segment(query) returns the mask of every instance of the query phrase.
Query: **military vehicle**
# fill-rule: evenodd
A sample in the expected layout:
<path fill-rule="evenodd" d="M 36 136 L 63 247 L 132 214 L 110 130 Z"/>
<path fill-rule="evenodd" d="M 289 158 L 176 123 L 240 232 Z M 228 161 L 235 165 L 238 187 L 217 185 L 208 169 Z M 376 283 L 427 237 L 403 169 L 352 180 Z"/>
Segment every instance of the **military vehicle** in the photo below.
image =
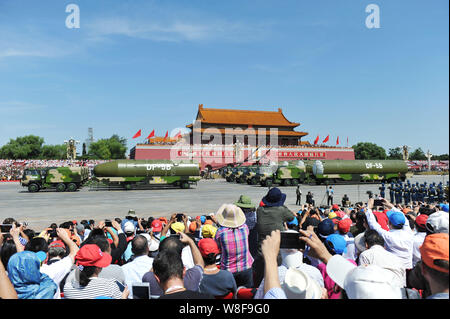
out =
<path fill-rule="evenodd" d="M 89 169 L 86 167 L 46 167 L 44 168 L 28 168 L 24 170 L 21 180 L 21 186 L 27 187 L 29 192 L 37 192 L 42 189 L 55 189 L 59 192 L 69 191 L 72 192 L 82 187 L 89 179 Z"/>
<path fill-rule="evenodd" d="M 238 171 L 235 177 L 235 181 L 238 183 L 246 183 L 249 175 L 252 174 L 256 174 L 258 167 L 259 166 L 244 166 L 246 167 L 242 167 L 242 169 Z"/>
<path fill-rule="evenodd" d="M 404 181 L 408 178 L 412 177 L 412 173 L 408 173 L 408 168 L 406 162 L 402 160 L 318 160 L 313 163 L 312 172 L 313 176 L 317 184 L 326 183 L 334 184 L 335 183 L 343 183 L 388 182 L 395 180 L 400 180 Z"/>
<path fill-rule="evenodd" d="M 268 169 L 264 169 L 258 176 L 258 180 L 261 186 L 270 186 L 276 184 L 283 186 L 296 186 L 301 183 L 307 183 L 311 181 L 311 176 L 312 166 L 310 165 L 310 161 L 293 161 L 289 162 L 283 162 L 274 169 L 273 166 Z"/>
<path fill-rule="evenodd" d="M 236 182 L 237 180 L 240 176 L 245 167 L 241 166 L 237 167 L 235 167 L 231 169 L 231 173 L 230 171 L 227 177 L 226 175 L 226 177 L 227 182 Z"/>
<path fill-rule="evenodd" d="M 127 190 L 129 190 L 137 186 L 157 186 L 168 185 L 183 188 L 190 188 L 190 184 L 195 184 L 201 179 L 200 174 L 200 167 L 198 163 L 188 162 L 175 162 L 168 160 L 118 160 L 96 165 L 94 168 L 94 175 L 92 179 L 94 182 L 102 184 L 108 186 L 120 186 Z"/>

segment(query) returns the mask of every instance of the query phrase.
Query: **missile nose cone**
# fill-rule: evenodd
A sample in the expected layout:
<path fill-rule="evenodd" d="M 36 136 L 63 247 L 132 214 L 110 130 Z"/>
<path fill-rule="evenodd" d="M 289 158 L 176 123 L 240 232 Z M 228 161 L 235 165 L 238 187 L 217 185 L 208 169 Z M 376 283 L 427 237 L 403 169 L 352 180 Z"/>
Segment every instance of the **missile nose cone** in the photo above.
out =
<path fill-rule="evenodd" d="M 117 170 L 117 164 L 113 162 L 106 162 L 108 163 L 99 164 L 94 167 L 94 175 L 98 177 L 115 176 L 115 174 Z"/>

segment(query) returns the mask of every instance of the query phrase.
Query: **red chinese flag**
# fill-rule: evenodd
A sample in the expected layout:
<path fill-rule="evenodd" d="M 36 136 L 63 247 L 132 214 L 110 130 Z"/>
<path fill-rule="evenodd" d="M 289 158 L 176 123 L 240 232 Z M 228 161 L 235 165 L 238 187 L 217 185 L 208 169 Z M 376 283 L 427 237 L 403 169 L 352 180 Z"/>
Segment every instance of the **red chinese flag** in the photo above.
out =
<path fill-rule="evenodd" d="M 133 139 L 141 136 L 141 128 L 133 137 Z"/>
<path fill-rule="evenodd" d="M 339 136 L 338 136 L 336 141 L 336 145 L 339 145 Z"/>
<path fill-rule="evenodd" d="M 168 136 L 168 131 L 167 131 L 164 138 L 165 140 Z"/>
<path fill-rule="evenodd" d="M 154 136 L 155 133 L 153 129 L 152 131 L 146 139 L 149 139 Z"/>
<path fill-rule="evenodd" d="M 323 143 L 324 143 L 328 142 L 329 138 L 329 134 L 323 141 Z"/>
<path fill-rule="evenodd" d="M 318 135 L 314 142 L 314 146 L 315 145 L 318 143 L 319 139 L 319 135 Z"/>

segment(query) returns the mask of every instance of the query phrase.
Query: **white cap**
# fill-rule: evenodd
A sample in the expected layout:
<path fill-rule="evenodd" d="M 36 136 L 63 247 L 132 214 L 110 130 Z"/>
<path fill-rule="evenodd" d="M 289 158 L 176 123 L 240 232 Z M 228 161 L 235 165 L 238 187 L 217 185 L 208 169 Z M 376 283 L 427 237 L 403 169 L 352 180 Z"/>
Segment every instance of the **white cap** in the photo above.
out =
<path fill-rule="evenodd" d="M 320 299 L 322 295 L 322 289 L 315 280 L 311 278 L 305 273 L 300 270 L 292 267 L 287 270 L 282 288 L 286 295 L 287 299 Z"/>
<path fill-rule="evenodd" d="M 129 232 L 133 232 L 135 231 L 135 227 L 133 223 L 129 221 L 127 221 L 124 225 L 124 231 L 125 233 Z"/>
<path fill-rule="evenodd" d="M 449 233 L 449 213 L 443 211 L 439 211 L 434 213 L 430 214 L 426 222 L 426 229 L 431 232 L 434 233 Z"/>
<path fill-rule="evenodd" d="M 357 249 L 359 253 L 360 253 L 366 250 L 364 232 L 363 232 L 359 234 L 354 238 L 354 242 Z"/>
<path fill-rule="evenodd" d="M 280 254 L 282 258 L 282 264 L 288 268 L 292 267 L 293 268 L 297 268 L 303 264 L 303 254 L 297 249 L 280 249 Z"/>
<path fill-rule="evenodd" d="M 344 289 L 349 299 L 402 299 L 402 295 L 400 287 L 395 285 L 395 276 L 393 272 L 376 265 L 362 265 L 358 267 L 351 263 L 343 257 L 339 255 L 334 255 L 327 263 L 326 271 L 330 278 L 339 286 Z"/>

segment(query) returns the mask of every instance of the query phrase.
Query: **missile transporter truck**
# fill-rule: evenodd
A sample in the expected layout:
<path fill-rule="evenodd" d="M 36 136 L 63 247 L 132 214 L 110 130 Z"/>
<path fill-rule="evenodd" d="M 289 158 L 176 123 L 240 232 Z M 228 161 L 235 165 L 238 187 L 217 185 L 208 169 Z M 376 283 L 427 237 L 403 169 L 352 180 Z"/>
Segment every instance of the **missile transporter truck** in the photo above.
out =
<path fill-rule="evenodd" d="M 244 183 L 248 183 L 249 178 L 250 178 L 256 174 L 258 167 L 257 165 L 252 165 L 254 166 L 247 166 L 242 169 L 236 176 L 236 182 L 239 183 L 243 184 Z"/>
<path fill-rule="evenodd" d="M 326 183 L 354 183 L 389 182 L 393 180 L 400 180 L 404 181 L 408 178 L 412 177 L 412 173 L 408 173 L 408 168 L 406 162 L 402 160 L 318 160 L 313 163 L 312 172 L 317 184 Z"/>
<path fill-rule="evenodd" d="M 116 186 L 120 186 L 127 190 L 129 190 L 137 186 L 161 186 L 166 185 L 183 188 L 183 189 L 190 188 L 190 185 L 195 184 L 201 179 L 200 174 L 200 167 L 198 163 L 188 162 L 175 162 L 168 160 L 118 160 L 96 165 L 94 168 L 94 176 L 92 179 L 97 185 Z"/>
<path fill-rule="evenodd" d="M 82 187 L 89 179 L 89 169 L 86 167 L 47 167 L 43 168 L 28 168 L 24 170 L 21 180 L 21 184 L 23 187 L 27 187 L 29 192 L 37 192 L 42 189 L 54 189 L 59 192 L 69 191 L 72 192 Z"/>
<path fill-rule="evenodd" d="M 312 167 L 310 161 L 303 161 L 299 161 L 283 162 L 275 168 L 271 168 L 262 170 L 258 177 L 258 180 L 261 186 L 266 186 L 271 187 L 274 183 L 282 186 L 296 186 L 302 183 L 309 183 L 311 178 Z"/>

